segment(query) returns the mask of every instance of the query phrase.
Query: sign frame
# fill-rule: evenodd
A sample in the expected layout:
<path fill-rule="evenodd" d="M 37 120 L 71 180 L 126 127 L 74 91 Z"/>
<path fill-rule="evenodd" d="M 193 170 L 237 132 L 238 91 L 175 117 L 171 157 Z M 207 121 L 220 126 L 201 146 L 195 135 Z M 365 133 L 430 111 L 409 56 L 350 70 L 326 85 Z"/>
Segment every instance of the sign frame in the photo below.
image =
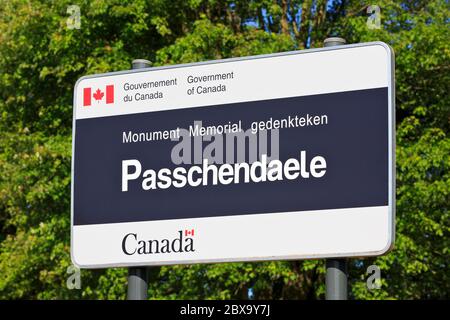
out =
<path fill-rule="evenodd" d="M 168 70 L 187 67 L 226 63 L 231 62 L 252 60 L 293 55 L 300 55 L 319 52 L 339 50 L 369 46 L 378 45 L 382 46 L 390 55 L 388 62 L 391 76 L 388 80 L 388 184 L 388 194 L 389 236 L 388 245 L 380 251 L 374 252 L 359 252 L 340 254 L 294 255 L 254 258 L 230 258 L 210 260 L 191 260 L 169 261 L 164 263 L 152 262 L 122 263 L 115 263 L 88 265 L 78 264 L 73 254 L 74 242 L 73 232 L 74 226 L 74 187 L 75 165 L 75 147 L 77 96 L 74 94 L 73 103 L 71 175 L 71 229 L 70 252 L 72 263 L 80 268 L 91 269 L 118 267 L 155 266 L 186 264 L 213 263 L 236 262 L 245 262 L 291 260 L 303 260 L 333 258 L 348 258 L 378 256 L 386 254 L 393 248 L 395 240 L 395 192 L 396 188 L 395 157 L 395 147 L 396 149 L 395 137 L 395 58 L 393 49 L 386 43 L 379 41 L 371 42 L 293 51 L 234 58 L 215 60 L 166 66 L 127 70 L 98 74 L 84 76 L 78 79 L 74 87 L 75 94 L 81 80 L 107 77 L 111 76 L 163 70 Z M 370 68 L 370 64 L 368 64 L 368 73 Z"/>

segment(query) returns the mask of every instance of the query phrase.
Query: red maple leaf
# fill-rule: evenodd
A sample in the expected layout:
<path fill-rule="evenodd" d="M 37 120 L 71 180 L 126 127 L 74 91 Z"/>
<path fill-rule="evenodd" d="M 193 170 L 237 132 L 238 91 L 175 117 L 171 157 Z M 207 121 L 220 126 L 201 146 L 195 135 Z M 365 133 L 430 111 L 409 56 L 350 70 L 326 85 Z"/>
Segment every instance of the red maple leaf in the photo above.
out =
<path fill-rule="evenodd" d="M 99 89 L 97 89 L 93 95 L 94 99 L 98 101 L 102 99 L 104 95 L 104 93 Z"/>

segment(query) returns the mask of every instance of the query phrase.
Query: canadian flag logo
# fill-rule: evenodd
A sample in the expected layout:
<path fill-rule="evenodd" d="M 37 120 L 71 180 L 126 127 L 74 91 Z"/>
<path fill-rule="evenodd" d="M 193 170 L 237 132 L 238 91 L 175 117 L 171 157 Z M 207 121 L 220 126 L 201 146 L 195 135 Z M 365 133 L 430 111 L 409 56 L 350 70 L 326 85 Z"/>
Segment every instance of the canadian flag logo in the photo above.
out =
<path fill-rule="evenodd" d="M 105 97 L 106 103 L 106 104 L 110 104 L 114 103 L 114 85 L 106 85 L 105 90 L 102 91 L 100 88 L 96 88 L 95 92 L 94 90 L 93 92 L 92 87 L 84 88 L 83 91 L 83 106 L 91 106 L 93 102 L 92 99 L 93 99 L 98 103 L 104 99 Z"/>

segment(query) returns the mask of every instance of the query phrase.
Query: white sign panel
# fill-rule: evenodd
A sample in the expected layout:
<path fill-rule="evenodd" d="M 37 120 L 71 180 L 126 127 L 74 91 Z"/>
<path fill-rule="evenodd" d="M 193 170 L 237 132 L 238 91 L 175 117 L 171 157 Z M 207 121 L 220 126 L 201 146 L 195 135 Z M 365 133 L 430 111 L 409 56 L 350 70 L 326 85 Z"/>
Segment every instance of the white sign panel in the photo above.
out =
<path fill-rule="evenodd" d="M 118 266 L 160 265 L 233 261 L 250 261 L 381 255 L 390 249 L 394 240 L 394 124 L 394 104 L 393 53 L 389 46 L 380 42 L 369 43 L 157 68 L 150 68 L 82 77 L 75 85 L 74 99 L 72 182 L 72 226 L 71 253 L 73 262 L 80 267 L 97 268 Z"/>

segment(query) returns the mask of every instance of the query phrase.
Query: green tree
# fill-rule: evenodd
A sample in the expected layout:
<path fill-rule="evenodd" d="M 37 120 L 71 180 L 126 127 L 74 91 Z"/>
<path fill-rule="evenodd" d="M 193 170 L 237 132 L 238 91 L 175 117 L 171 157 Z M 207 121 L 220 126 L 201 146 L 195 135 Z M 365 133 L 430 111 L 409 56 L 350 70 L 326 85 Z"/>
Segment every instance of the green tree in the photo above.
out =
<path fill-rule="evenodd" d="M 395 249 L 386 256 L 367 259 L 354 259 L 350 261 L 351 296 L 358 299 L 449 298 L 448 262 L 450 141 L 449 136 L 449 7 L 446 0 L 416 1 L 376 1 L 381 9 L 381 29 L 368 29 L 367 2 L 355 0 L 254 0 L 250 1 L 210 0 L 145 0 L 75 1 L 81 12 L 81 29 L 67 28 L 67 8 L 74 1 L 2 0 L 0 8 L 0 298 L 50 299 L 54 298 L 121 299 L 126 296 L 126 269 L 82 270 L 82 290 L 68 290 L 66 286 L 70 242 L 70 180 L 71 134 L 73 85 L 81 75 L 128 69 L 133 58 L 147 58 L 160 65 L 260 54 L 322 46 L 323 39 L 330 35 L 341 35 L 350 43 L 381 40 L 391 45 L 396 52 L 397 154 L 397 231 Z M 324 298 L 324 261 L 281 261 L 276 262 L 178 266 L 153 268 L 150 296 L 157 299 L 246 298 L 251 288 L 256 298 L 293 299 L 311 299 Z M 382 273 L 382 289 L 369 291 L 365 288 L 366 268 L 372 264 L 379 265 Z"/>

